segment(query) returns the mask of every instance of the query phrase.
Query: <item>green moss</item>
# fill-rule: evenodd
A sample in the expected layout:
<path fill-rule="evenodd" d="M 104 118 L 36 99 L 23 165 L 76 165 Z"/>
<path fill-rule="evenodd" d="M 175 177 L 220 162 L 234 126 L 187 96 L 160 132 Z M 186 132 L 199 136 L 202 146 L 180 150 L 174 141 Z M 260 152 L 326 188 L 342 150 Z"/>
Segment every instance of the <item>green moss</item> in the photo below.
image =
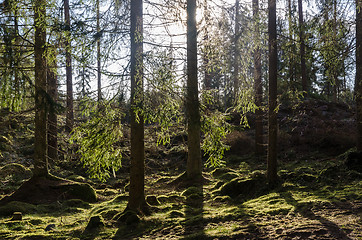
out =
<path fill-rule="evenodd" d="M 180 211 L 174 210 L 173 210 L 169 212 L 168 217 L 173 218 L 179 218 L 184 217 L 184 213 Z"/>
<path fill-rule="evenodd" d="M 20 202 L 16 201 L 12 201 L 3 206 L 0 207 L 0 216 L 10 216 L 15 212 L 20 212 L 24 214 L 32 213 L 36 212 L 37 208 L 36 206 L 28 203 Z"/>
<path fill-rule="evenodd" d="M 234 172 L 228 172 L 226 173 L 225 173 L 218 177 L 220 180 L 225 181 L 229 181 L 240 176 L 240 175 Z"/>
<path fill-rule="evenodd" d="M 295 208 L 292 204 L 289 203 L 282 197 L 277 193 L 271 193 L 248 201 L 243 203 L 243 206 L 249 214 L 262 215 L 267 215 L 286 214 L 291 211 Z"/>
<path fill-rule="evenodd" d="M 185 197 L 196 194 L 198 195 L 201 195 L 201 197 L 203 193 L 201 192 L 203 191 L 202 188 L 193 186 L 192 186 L 188 188 L 183 192 L 182 193 L 181 195 L 183 196 L 187 196 Z"/>
<path fill-rule="evenodd" d="M 72 185 L 71 185 L 69 190 L 68 193 L 72 197 L 78 199 L 80 199 L 84 201 L 92 203 L 97 201 L 97 198 L 96 193 L 93 187 L 92 187 L 88 184 L 74 184 Z"/>
<path fill-rule="evenodd" d="M 30 169 L 23 166 L 23 165 L 15 163 L 10 163 L 0 168 L 0 178 L 5 180 L 6 176 L 12 175 L 13 181 L 18 181 L 26 179 L 29 179 L 32 175 L 32 173 Z"/>
<path fill-rule="evenodd" d="M 91 207 L 91 205 L 87 202 L 82 201 L 84 200 L 78 199 L 72 199 L 65 201 L 63 204 L 63 205 L 68 207 L 83 208 L 87 209 Z"/>
<path fill-rule="evenodd" d="M 98 215 L 94 216 L 92 216 L 89 221 L 85 229 L 85 231 L 91 231 L 98 230 L 100 228 L 104 227 L 104 222 L 102 217 Z"/>

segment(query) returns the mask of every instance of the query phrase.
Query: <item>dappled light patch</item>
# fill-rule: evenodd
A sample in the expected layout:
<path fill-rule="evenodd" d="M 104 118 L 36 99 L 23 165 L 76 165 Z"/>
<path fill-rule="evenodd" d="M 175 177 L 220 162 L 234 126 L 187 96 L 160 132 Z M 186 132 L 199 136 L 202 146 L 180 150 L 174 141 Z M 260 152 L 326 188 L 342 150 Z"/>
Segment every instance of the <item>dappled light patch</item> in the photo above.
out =
<path fill-rule="evenodd" d="M 269 193 L 269 194 L 244 202 L 243 205 L 246 210 L 249 214 L 256 215 L 276 215 L 280 214 L 284 215 L 289 213 L 290 211 L 294 210 L 294 206 L 290 204 L 282 197 L 277 193 Z"/>

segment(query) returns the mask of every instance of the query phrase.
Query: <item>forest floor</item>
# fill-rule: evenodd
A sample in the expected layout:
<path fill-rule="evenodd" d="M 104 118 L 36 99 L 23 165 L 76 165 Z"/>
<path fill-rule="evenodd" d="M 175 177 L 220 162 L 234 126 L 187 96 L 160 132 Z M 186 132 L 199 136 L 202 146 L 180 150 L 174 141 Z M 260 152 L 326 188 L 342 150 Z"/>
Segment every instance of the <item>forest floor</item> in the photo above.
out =
<path fill-rule="evenodd" d="M 180 132 L 171 142 L 170 146 L 157 146 L 153 127 L 146 127 L 146 175 L 145 188 L 147 200 L 151 207 L 151 214 L 136 218 L 120 216 L 127 204 L 127 198 L 129 163 L 128 152 L 124 153 L 123 168 L 104 184 L 87 177 L 86 171 L 76 159 L 61 160 L 49 163 L 51 174 L 75 181 L 91 184 L 96 190 L 98 200 L 95 204 L 77 200 L 58 201 L 38 205 L 20 202 L 11 202 L 4 206 L 0 206 L 0 239 L 162 239 L 362 239 L 362 174 L 360 165 L 346 164 L 346 160 L 355 142 L 356 134 L 353 109 L 344 104 L 333 104 L 321 101 L 308 100 L 297 106 L 281 108 L 279 114 L 279 170 L 280 184 L 273 189 L 268 186 L 265 179 L 266 157 L 256 157 L 253 153 L 253 122 L 250 118 L 251 129 L 244 131 L 236 127 L 225 141 L 232 147 L 226 155 L 224 167 L 204 169 L 204 183 L 194 186 L 187 186 L 173 181 L 185 171 L 186 158 L 185 133 Z M 0 111 L 0 198 L 14 191 L 25 181 L 31 177 L 33 146 L 33 125 L 31 112 L 17 114 Z M 89 220 L 95 216 L 100 216 L 100 223 L 94 228 L 89 227 Z M 22 220 L 11 220 L 13 212 L 22 212 L 23 216 Z M 67 155 L 64 147 L 62 154 Z"/>

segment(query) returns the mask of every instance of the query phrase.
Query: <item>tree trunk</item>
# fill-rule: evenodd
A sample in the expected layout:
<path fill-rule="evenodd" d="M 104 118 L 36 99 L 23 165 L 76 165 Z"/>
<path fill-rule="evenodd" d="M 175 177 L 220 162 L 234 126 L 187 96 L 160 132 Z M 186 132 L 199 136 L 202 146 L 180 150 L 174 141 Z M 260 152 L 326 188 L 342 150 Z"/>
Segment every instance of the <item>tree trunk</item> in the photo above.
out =
<path fill-rule="evenodd" d="M 208 31 L 209 17 L 209 12 L 207 4 L 207 0 L 204 0 L 204 7 L 205 21 L 205 25 L 204 44 L 204 54 L 203 58 L 204 66 L 204 89 L 209 90 L 211 89 L 211 78 L 209 62 L 210 54 L 209 35 Z"/>
<path fill-rule="evenodd" d="M 306 71 L 305 54 L 305 50 L 304 31 L 304 26 L 303 13 L 302 0 L 298 0 L 298 4 L 299 20 L 300 40 L 300 50 L 301 66 L 302 86 L 302 90 L 306 93 L 308 93 L 308 88 Z"/>
<path fill-rule="evenodd" d="M 146 205 L 145 199 L 144 186 L 144 122 L 142 111 L 135 112 L 138 110 L 142 110 L 143 104 L 143 0 L 133 0 L 131 3 L 131 111 L 131 159 L 130 180 L 129 197 L 128 208 L 138 212 L 143 211 Z"/>
<path fill-rule="evenodd" d="M 49 97 L 52 99 L 52 103 L 50 103 L 50 109 L 48 113 L 47 129 L 48 155 L 48 159 L 54 161 L 58 161 L 58 156 L 57 121 L 57 116 L 55 108 L 55 104 L 57 103 L 57 96 L 58 98 L 57 89 L 57 71 L 56 50 L 54 49 L 51 51 L 49 47 L 48 52 L 50 52 L 49 57 L 47 63 L 47 82 L 48 84 L 47 89 Z"/>
<path fill-rule="evenodd" d="M 291 48 L 289 58 L 288 56 L 289 62 L 289 78 L 290 86 L 292 90 L 295 90 L 295 86 L 294 88 L 295 82 L 294 82 L 295 80 L 294 78 L 295 74 L 295 67 L 294 52 L 294 48 Z M 293 31 L 292 12 L 292 7 L 291 0 L 287 0 L 288 16 L 288 20 L 289 32 L 288 30 L 289 36 L 289 40 L 292 44 L 290 46 L 294 45 Z"/>
<path fill-rule="evenodd" d="M 356 69 L 355 86 L 355 90 L 357 113 L 357 127 L 358 131 L 357 144 L 357 149 L 358 151 L 362 151 L 362 0 L 356 0 Z"/>
<path fill-rule="evenodd" d="M 101 98 L 102 100 L 101 83 L 101 61 L 100 36 L 100 13 L 99 4 L 99 0 L 96 1 L 97 23 L 97 37 L 98 35 L 97 44 L 97 74 L 98 92 L 98 106 L 100 106 Z"/>
<path fill-rule="evenodd" d="M 47 78 L 46 73 L 46 56 L 45 52 L 46 44 L 46 0 L 34 1 L 34 15 L 35 37 L 34 51 L 35 59 L 35 143 L 34 164 L 33 177 L 43 177 L 48 175 L 47 148 L 47 137 L 46 124 L 47 120 L 46 107 L 47 102 L 46 99 L 46 82 Z"/>
<path fill-rule="evenodd" d="M 262 96 L 263 92 L 262 85 L 261 60 L 260 44 L 261 44 L 260 40 L 259 17 L 259 0 L 253 0 L 252 5 L 253 3 L 253 14 L 255 25 L 255 29 L 254 42 L 255 46 L 254 53 L 254 80 L 255 100 L 255 104 L 257 107 L 256 111 L 255 128 L 255 154 L 259 156 L 264 153 L 263 142 L 263 113 L 261 109 L 262 105 Z"/>
<path fill-rule="evenodd" d="M 69 4 L 69 0 L 64 0 L 64 13 L 65 19 L 66 35 L 65 39 L 66 57 L 66 79 L 67 95 L 66 104 L 67 102 L 66 113 L 66 131 L 71 132 L 73 128 L 74 121 L 73 104 L 73 93 L 72 72 L 72 65 L 71 52 L 70 21 Z"/>
<path fill-rule="evenodd" d="M 240 54 L 239 46 L 240 30 L 240 25 L 239 0 L 236 0 L 235 5 L 235 23 L 234 50 L 234 64 L 233 62 L 234 74 L 233 78 L 234 80 L 234 101 L 237 102 L 239 94 L 238 95 L 239 89 L 239 74 Z"/>
<path fill-rule="evenodd" d="M 276 0 L 269 0 L 268 3 L 269 16 L 268 17 L 269 47 L 269 111 L 268 113 L 269 117 L 268 126 L 269 130 L 268 139 L 268 157 L 267 176 L 269 183 L 273 185 L 277 182 L 278 178 L 277 173 L 277 128 L 278 130 L 277 121 L 277 60 L 277 42 L 276 19 Z"/>
<path fill-rule="evenodd" d="M 187 177 L 191 179 L 192 178 L 197 178 L 201 177 L 202 173 L 202 167 L 200 143 L 200 120 L 199 103 L 198 94 L 197 61 L 197 39 L 196 16 L 196 0 L 187 0 L 187 83 L 186 106 L 187 112 L 188 134 L 188 149 L 187 172 Z"/>
<path fill-rule="evenodd" d="M 338 56 L 336 56 L 337 48 L 338 50 L 337 33 L 337 1 L 335 0 L 333 2 L 333 45 L 334 49 L 331 50 L 334 52 L 333 56 L 335 56 L 336 60 L 335 59 L 335 64 L 333 64 L 333 98 L 334 102 L 337 102 L 338 100 L 338 89 L 339 85 L 338 76 L 338 71 L 339 65 L 338 60 Z"/>

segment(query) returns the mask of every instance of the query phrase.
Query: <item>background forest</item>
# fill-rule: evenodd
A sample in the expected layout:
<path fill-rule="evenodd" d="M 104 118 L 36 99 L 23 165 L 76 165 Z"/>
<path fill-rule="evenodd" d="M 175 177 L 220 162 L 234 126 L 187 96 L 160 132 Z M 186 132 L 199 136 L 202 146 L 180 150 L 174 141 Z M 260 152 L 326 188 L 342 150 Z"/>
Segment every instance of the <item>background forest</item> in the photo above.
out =
<path fill-rule="evenodd" d="M 0 8 L 0 239 L 335 239 L 362 239 L 362 12 L 362 0 L 325 0 L 321 1 L 283 0 L 211 0 L 150 1 L 90 0 L 2 0 Z"/>

